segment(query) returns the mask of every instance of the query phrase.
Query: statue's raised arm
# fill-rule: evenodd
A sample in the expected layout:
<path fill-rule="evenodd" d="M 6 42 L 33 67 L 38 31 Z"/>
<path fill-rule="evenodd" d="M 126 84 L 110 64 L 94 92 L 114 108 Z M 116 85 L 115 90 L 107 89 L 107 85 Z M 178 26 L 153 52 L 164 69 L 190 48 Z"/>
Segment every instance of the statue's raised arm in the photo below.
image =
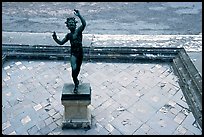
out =
<path fill-rule="evenodd" d="M 74 9 L 75 12 L 73 13 L 80 18 L 82 25 L 78 28 L 79 29 L 77 30 L 82 32 L 84 29 L 86 25 L 86 21 L 85 20 L 81 15 L 79 11 L 79 10 Z"/>

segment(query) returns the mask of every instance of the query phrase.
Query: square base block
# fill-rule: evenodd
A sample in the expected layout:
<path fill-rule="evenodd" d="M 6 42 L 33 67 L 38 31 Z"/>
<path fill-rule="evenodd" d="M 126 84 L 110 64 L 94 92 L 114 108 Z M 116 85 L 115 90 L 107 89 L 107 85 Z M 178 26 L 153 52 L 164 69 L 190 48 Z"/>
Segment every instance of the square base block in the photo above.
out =
<path fill-rule="evenodd" d="M 91 103 L 91 88 L 89 83 L 84 83 L 78 86 L 78 93 L 73 93 L 74 85 L 75 84 L 71 84 L 65 83 L 62 91 L 62 95 L 61 100 L 63 106 L 64 104 L 64 112 L 62 124 L 62 129 L 69 128 L 90 128 L 91 126 L 91 113 L 89 109 L 88 110 L 88 105 L 92 104 Z"/>
<path fill-rule="evenodd" d="M 76 129 L 81 128 L 85 128 L 90 129 L 91 127 L 91 113 L 89 108 L 88 111 L 87 117 L 81 118 L 72 118 L 66 117 L 66 114 L 63 115 L 62 125 L 62 129 L 68 129 L 73 128 L 71 129 L 76 128 Z"/>

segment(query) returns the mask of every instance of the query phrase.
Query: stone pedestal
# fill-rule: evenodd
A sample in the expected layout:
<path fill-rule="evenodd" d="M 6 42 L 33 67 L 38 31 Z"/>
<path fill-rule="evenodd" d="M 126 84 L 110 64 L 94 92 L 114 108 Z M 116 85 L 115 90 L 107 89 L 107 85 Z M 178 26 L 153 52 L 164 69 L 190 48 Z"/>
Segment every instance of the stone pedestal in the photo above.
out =
<path fill-rule="evenodd" d="M 91 126 L 91 113 L 89 108 L 88 110 L 88 105 L 91 104 L 91 88 L 89 83 L 82 83 L 78 88 L 78 92 L 77 94 L 73 93 L 74 85 L 75 84 L 69 83 L 71 84 L 65 83 L 63 87 L 61 100 L 62 104 L 64 107 L 64 112 L 62 124 L 62 129 L 69 128 L 90 128 Z"/>

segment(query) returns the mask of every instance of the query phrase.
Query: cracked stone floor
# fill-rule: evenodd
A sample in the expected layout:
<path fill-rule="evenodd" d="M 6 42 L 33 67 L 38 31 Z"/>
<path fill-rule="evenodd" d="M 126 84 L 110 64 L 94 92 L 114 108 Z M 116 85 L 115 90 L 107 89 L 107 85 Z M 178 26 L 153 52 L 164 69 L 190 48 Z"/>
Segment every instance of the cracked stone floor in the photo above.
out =
<path fill-rule="evenodd" d="M 129 63 L 99 63 L 83 62 L 79 77 L 81 83 L 86 82 L 90 83 L 92 91 L 90 108 L 92 115 L 92 124 L 91 129 L 87 130 L 83 129 L 70 129 L 62 130 L 62 118 L 64 109 L 61 103 L 61 98 L 62 88 L 64 83 L 73 83 L 71 77 L 71 68 L 69 62 L 57 61 L 41 61 L 11 60 L 4 63 L 2 67 L 2 134 L 33 135 L 91 135 L 95 134 L 102 135 L 175 135 L 201 135 L 202 131 L 198 126 L 192 113 L 179 86 L 177 77 L 173 72 L 171 64 L 163 64 L 151 63 L 145 64 L 139 63 L 135 64 Z"/>

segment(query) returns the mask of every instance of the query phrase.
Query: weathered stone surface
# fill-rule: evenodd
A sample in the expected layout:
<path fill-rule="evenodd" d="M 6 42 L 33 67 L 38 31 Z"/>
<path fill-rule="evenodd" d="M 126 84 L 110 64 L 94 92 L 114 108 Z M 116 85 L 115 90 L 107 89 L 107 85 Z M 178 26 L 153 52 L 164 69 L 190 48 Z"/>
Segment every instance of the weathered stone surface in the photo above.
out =
<path fill-rule="evenodd" d="M 62 129 L 69 128 L 90 128 L 91 126 L 91 113 L 87 106 L 90 104 L 91 104 L 91 88 L 89 83 L 84 83 L 80 85 L 79 84 L 78 92 L 77 94 L 73 93 L 74 85 L 65 83 L 63 87 L 61 101 L 62 101 L 62 105 L 64 105 L 64 111 L 62 125 Z"/>

